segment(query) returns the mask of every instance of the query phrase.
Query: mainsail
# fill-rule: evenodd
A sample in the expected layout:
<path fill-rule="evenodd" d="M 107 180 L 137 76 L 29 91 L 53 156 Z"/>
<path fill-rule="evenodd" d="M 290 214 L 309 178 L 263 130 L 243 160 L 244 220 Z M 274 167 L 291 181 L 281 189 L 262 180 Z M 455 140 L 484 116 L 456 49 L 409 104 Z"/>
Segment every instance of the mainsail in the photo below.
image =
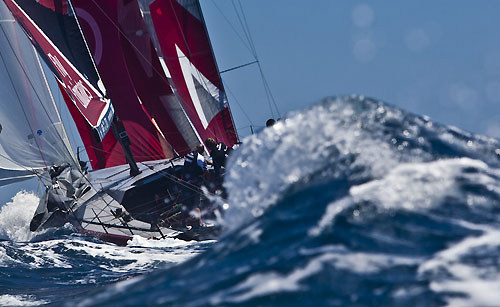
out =
<path fill-rule="evenodd" d="M 70 145 L 54 103 L 39 59 L 33 47 L 19 26 L 13 19 L 4 3 L 0 1 L 0 84 L 3 84 L 0 88 L 0 185 L 28 178 L 39 172 L 51 165 L 74 161 Z"/>
<path fill-rule="evenodd" d="M 150 12 L 166 65 L 171 76 L 171 81 L 186 113 L 196 130 L 202 139 L 212 137 L 230 146 L 238 142 L 238 138 L 234 126 L 227 101 L 226 95 L 213 53 L 203 17 L 200 5 L 198 0 L 154 0 L 150 6 Z"/>
<path fill-rule="evenodd" d="M 79 0 L 72 0 L 73 4 L 84 34 L 87 38 L 98 67 L 112 99 L 117 113 L 124 124 L 134 146 L 134 131 L 137 127 L 129 127 L 135 123 L 140 123 L 141 127 L 145 128 L 160 141 L 166 157 L 173 157 L 173 150 L 182 155 L 190 152 L 190 147 L 172 119 L 169 110 L 163 105 L 173 94 L 164 75 L 157 55 L 143 21 L 137 2 L 133 1 L 114 0 L 102 2 Z M 136 137 L 145 136 L 142 131 Z"/>

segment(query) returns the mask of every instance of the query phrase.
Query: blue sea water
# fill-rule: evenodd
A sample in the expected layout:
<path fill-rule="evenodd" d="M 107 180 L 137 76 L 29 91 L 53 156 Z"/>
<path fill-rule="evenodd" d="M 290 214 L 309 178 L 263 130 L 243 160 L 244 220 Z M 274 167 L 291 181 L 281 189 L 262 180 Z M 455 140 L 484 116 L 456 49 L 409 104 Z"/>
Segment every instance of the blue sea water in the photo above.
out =
<path fill-rule="evenodd" d="M 444 126 L 376 100 L 355 96 L 327 99 L 307 110 L 291 114 L 274 126 L 248 138 L 230 159 L 225 184 L 228 191 L 228 200 L 217 199 L 225 213 L 217 220 L 225 229 L 218 241 L 186 242 L 172 239 L 149 241 L 136 237 L 125 247 L 119 247 L 76 233 L 70 227 L 36 234 L 28 233 L 27 224 L 36 205 L 37 197 L 27 192 L 19 193 L 11 202 L 3 206 L 0 213 L 0 235 L 5 241 L 0 243 L 0 305 L 134 306 L 142 305 L 195 306 L 246 305 L 353 306 L 498 306 L 500 299 L 500 144 L 497 140 L 465 132 L 453 127 Z"/>

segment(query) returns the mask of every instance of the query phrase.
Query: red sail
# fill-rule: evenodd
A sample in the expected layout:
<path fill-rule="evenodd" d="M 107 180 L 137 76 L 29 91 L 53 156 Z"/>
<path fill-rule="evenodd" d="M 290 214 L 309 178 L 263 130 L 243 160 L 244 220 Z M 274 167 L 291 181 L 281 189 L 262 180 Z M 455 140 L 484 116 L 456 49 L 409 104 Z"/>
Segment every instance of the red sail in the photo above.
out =
<path fill-rule="evenodd" d="M 88 52 L 84 39 L 80 32 L 75 18 L 67 13 L 67 3 L 63 0 L 53 2 L 47 1 L 39 2 L 32 0 L 4 0 L 7 6 L 26 33 L 62 86 L 67 94 L 91 127 L 95 128 L 102 139 L 107 132 L 113 117 L 113 108 L 109 100 L 105 98 L 105 91 L 93 63 L 92 58 Z"/>
<path fill-rule="evenodd" d="M 69 111 L 72 116 L 87 152 L 92 169 L 100 169 L 126 163 L 123 154 L 123 150 L 112 133 L 107 134 L 101 142 L 92 129 L 85 120 L 64 90 L 61 84 L 59 84 L 60 89 Z M 110 153 L 121 152 L 121 155 L 113 154 Z"/>
<path fill-rule="evenodd" d="M 229 146 L 235 144 L 238 140 L 227 102 L 227 99 L 212 50 L 198 0 L 156 0 L 149 7 L 164 58 L 174 87 L 190 120 L 200 136 L 204 139 L 208 137 L 215 138 Z"/>
<path fill-rule="evenodd" d="M 155 50 L 140 18 L 140 11 L 135 1 L 116 0 L 100 1 L 72 0 L 73 6 L 94 58 L 114 105 L 116 114 L 124 124 L 132 143 L 131 149 L 137 161 L 155 160 L 160 156 L 173 157 L 172 146 L 180 155 L 189 152 L 189 148 L 170 118 L 168 111 L 162 105 L 161 97 L 172 94 L 166 78 L 162 78 L 162 70 Z M 141 148 L 150 148 L 157 154 L 137 154 Z"/>

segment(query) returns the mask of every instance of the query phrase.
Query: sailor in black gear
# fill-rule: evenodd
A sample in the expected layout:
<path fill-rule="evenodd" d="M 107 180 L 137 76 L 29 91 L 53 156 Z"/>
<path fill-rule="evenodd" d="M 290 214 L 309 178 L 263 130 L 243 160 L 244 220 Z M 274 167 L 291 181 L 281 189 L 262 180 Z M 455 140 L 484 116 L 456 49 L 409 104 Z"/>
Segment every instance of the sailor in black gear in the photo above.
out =
<path fill-rule="evenodd" d="M 204 151 L 204 145 L 200 144 L 196 146 L 195 150 L 186 155 L 184 159 L 184 175 L 186 176 L 186 180 L 191 181 L 191 180 L 198 181 L 199 177 L 203 175 L 207 170 L 207 164 L 203 155 Z"/>
<path fill-rule="evenodd" d="M 205 150 L 204 145 L 200 144 L 196 146 L 194 151 L 185 156 L 183 168 L 185 179 L 192 186 L 197 187 L 196 191 L 189 187 L 186 191 L 187 200 L 182 210 L 190 217 L 186 217 L 184 222 L 188 225 L 190 224 L 195 228 L 203 225 L 200 208 L 202 195 L 201 191 L 198 191 L 204 180 L 203 176 L 207 171 L 207 163 L 203 155 Z M 197 213 L 192 217 L 191 212 L 194 210 Z"/>
<path fill-rule="evenodd" d="M 226 159 L 233 149 L 221 142 L 217 143 L 213 138 L 208 138 L 204 141 L 206 146 L 210 151 L 210 155 L 212 159 L 212 163 L 214 168 L 214 173 L 216 178 L 220 178 L 221 174 L 221 168 L 225 167 Z"/>

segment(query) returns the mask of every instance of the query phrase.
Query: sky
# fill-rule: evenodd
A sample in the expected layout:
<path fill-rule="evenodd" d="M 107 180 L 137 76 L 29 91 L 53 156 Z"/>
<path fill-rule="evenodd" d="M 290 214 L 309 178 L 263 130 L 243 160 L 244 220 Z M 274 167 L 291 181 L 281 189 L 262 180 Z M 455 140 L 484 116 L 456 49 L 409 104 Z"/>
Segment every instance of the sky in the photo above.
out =
<path fill-rule="evenodd" d="M 494 137 L 500 137 L 500 36 L 497 31 L 500 27 L 500 1 L 427 0 L 415 1 L 395 1 L 271 0 L 240 0 L 248 23 L 261 65 L 280 111 L 301 110 L 328 96 L 359 94 L 379 99 L 417 114 L 430 116 L 435 121 Z M 249 134 L 247 125 L 262 126 L 271 115 L 256 65 L 222 74 L 227 87 L 237 98 L 236 104 L 229 98 L 236 124 L 241 134 Z M 220 71 L 253 61 L 251 53 L 245 48 L 217 8 L 218 6 L 237 29 L 239 25 L 231 0 L 201 0 L 205 18 Z"/>
<path fill-rule="evenodd" d="M 269 117 L 285 116 L 286 112 L 303 110 L 325 97 L 358 94 L 379 99 L 417 114 L 430 116 L 432 120 L 473 132 L 500 138 L 500 27 L 500 1 L 489 0 L 467 1 L 463 0 L 377 1 L 289 0 L 200 0 L 217 61 L 221 71 L 256 61 L 250 49 L 245 46 L 246 39 L 234 10 L 240 3 L 250 32 L 261 67 L 279 111 L 270 108 L 258 67 L 254 64 L 222 74 L 237 129 L 241 136 L 251 134 L 250 125 L 257 131 Z M 38 189 L 37 183 L 26 183 L 8 188 L 0 188 L 0 205 L 4 203 L 20 189 Z M 75 143 L 79 143 L 77 133 L 70 128 L 69 137 Z M 70 118 L 63 110 L 63 118 Z M 56 98 L 63 107 L 62 100 Z"/>

